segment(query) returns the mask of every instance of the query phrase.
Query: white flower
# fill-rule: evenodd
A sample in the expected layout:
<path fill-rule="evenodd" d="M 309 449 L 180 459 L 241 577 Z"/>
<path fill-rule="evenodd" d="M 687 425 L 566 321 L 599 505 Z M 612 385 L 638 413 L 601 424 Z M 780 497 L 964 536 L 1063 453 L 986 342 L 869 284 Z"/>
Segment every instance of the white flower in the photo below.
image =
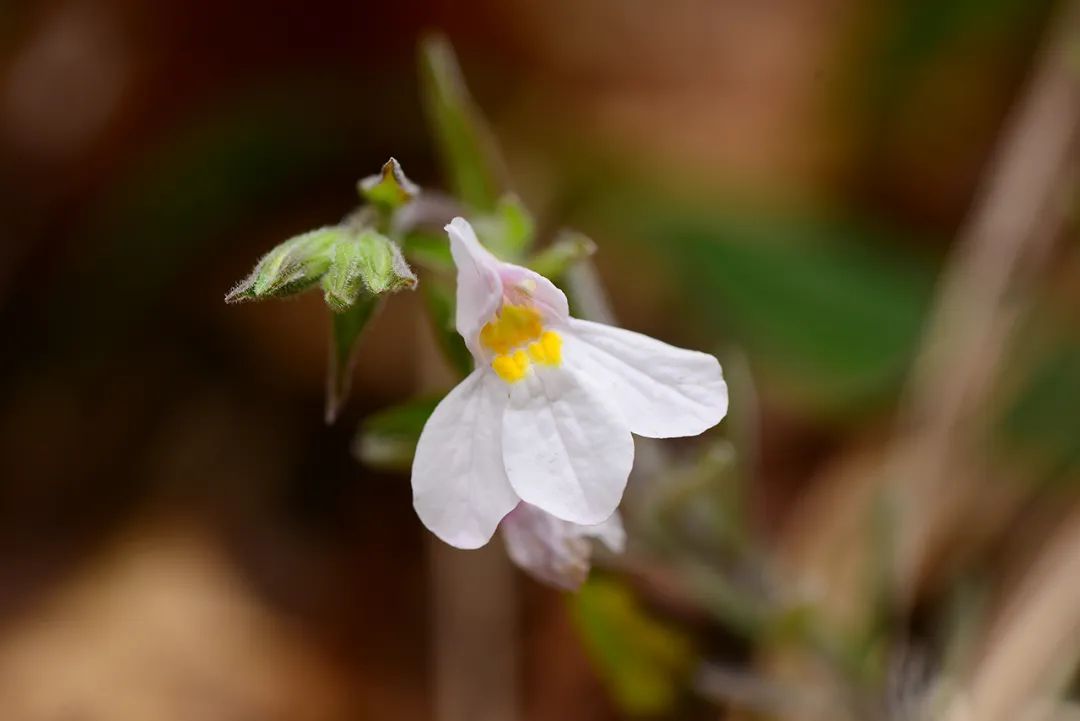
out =
<path fill-rule="evenodd" d="M 598 539 L 612 552 L 621 553 L 625 545 L 625 534 L 618 511 L 601 524 L 586 526 L 563 521 L 529 504 L 521 503 L 504 518 L 500 526 L 509 556 L 513 562 L 539 580 L 569 590 L 574 590 L 581 586 L 589 572 L 592 549 L 590 539 Z"/>
<path fill-rule="evenodd" d="M 656 438 L 696 435 L 718 423 L 728 410 L 727 390 L 718 361 L 708 354 L 676 348 L 641 334 L 570 317 L 566 296 L 547 279 L 527 268 L 499 261 L 479 243 L 468 221 L 457 217 L 446 227 L 458 272 L 456 327 L 476 360 L 476 369 L 441 401 L 421 432 L 412 469 L 414 506 L 425 525 L 447 543 L 460 548 L 476 548 L 488 542 L 501 520 L 523 501 L 565 522 L 586 526 L 600 524 L 613 515 L 621 499 L 635 454 L 631 433 Z"/>

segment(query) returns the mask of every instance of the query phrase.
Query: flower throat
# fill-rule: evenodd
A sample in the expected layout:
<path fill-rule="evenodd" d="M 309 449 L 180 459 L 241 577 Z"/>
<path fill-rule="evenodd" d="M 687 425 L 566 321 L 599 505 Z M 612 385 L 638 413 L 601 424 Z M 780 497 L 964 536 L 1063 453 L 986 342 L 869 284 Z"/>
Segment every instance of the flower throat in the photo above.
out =
<path fill-rule="evenodd" d="M 544 329 L 541 314 L 532 307 L 506 304 L 502 307 L 494 319 L 485 324 L 479 334 L 480 345 L 496 354 L 491 363 L 492 368 L 501 379 L 509 383 L 520 381 L 528 374 L 532 363 L 555 366 L 561 364 L 562 337 L 554 331 Z"/>

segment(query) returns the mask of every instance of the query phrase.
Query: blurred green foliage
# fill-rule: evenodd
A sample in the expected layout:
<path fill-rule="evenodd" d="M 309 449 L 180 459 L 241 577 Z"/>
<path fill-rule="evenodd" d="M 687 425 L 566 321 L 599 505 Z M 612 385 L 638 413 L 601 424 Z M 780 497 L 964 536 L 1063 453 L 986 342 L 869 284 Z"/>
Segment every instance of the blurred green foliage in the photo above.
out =
<path fill-rule="evenodd" d="M 1071 338 L 1060 341 L 1041 357 L 1002 417 L 997 429 L 997 438 L 1008 449 L 1021 452 L 1033 479 L 1039 481 L 1059 479 L 1074 482 L 1080 467 L 1080 414 L 1080 340 Z"/>
<path fill-rule="evenodd" d="M 712 337 L 733 337 L 747 349 L 758 367 L 768 370 L 790 392 L 790 400 L 826 414 L 858 413 L 878 406 L 896 393 L 915 351 L 930 302 L 936 271 L 935 262 L 904 250 L 897 234 L 853 221 L 782 211 L 723 211 L 679 213 L 652 208 L 623 226 L 628 236 L 646 242 L 668 266 L 686 313 Z"/>
<path fill-rule="evenodd" d="M 876 56 L 867 66 L 867 76 L 871 86 L 870 101 L 885 114 L 908 96 L 912 85 L 921 73 L 931 70 L 941 54 L 967 42 L 974 36 L 1006 36 L 1014 42 L 1019 29 L 1034 31 L 1052 4 L 1050 0 L 900 0 L 879 8 L 882 21 Z"/>
<path fill-rule="evenodd" d="M 198 122 L 187 126 L 156 150 L 150 152 L 103 202 L 93 232 L 108 240 L 103 267 L 115 269 L 117 287 L 139 296 L 149 287 L 168 281 L 186 265 L 181 261 L 202 251 L 232 228 L 293 193 L 317 176 L 347 144 L 348 124 L 306 111 L 304 98 L 318 93 L 308 89 L 281 86 L 250 97 L 237 97 Z M 125 270 L 134 264 L 144 271 L 134 276 Z M 144 242 L 150 234 L 154 244 Z"/>
<path fill-rule="evenodd" d="M 363 421 L 354 440 L 352 450 L 357 459 L 370 467 L 398 471 L 406 471 L 410 468 L 420 434 L 429 417 L 443 396 L 437 395 L 417 398 L 410 401 L 370 415 Z"/>
<path fill-rule="evenodd" d="M 672 711 L 679 699 L 697 655 L 689 638 L 669 625 L 655 620 L 641 607 L 630 589 L 613 579 L 594 577 L 585 583 L 577 594 L 569 597 L 572 617 L 579 630 L 587 651 L 620 708 L 629 715 L 640 716 L 654 715 Z"/>
<path fill-rule="evenodd" d="M 453 285 L 443 277 L 428 277 L 421 287 L 422 293 L 428 313 L 430 324 L 440 348 L 449 364 L 462 378 L 473 370 L 474 363 L 472 356 L 455 327 L 455 291 Z"/>
<path fill-rule="evenodd" d="M 530 248 L 535 239 L 535 229 L 533 220 L 528 210 L 524 207 L 519 199 L 512 195 L 505 195 L 500 198 L 491 212 L 479 214 L 473 219 L 473 226 L 481 242 L 497 256 L 506 260 L 518 260 Z"/>

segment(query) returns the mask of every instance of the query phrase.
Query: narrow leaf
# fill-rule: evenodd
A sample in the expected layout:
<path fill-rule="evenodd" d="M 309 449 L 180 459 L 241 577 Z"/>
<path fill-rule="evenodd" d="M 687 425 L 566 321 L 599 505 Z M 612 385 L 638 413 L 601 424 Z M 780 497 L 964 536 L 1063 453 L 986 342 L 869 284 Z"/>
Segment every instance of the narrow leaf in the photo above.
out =
<path fill-rule="evenodd" d="M 476 210 L 489 211 L 495 209 L 503 184 L 500 180 L 502 164 L 488 127 L 469 94 L 452 47 L 447 39 L 440 35 L 430 35 L 420 43 L 420 72 L 422 87 L 422 98 L 427 118 L 437 145 L 448 183 L 456 196 Z"/>
<path fill-rule="evenodd" d="M 615 700 L 625 713 L 637 716 L 651 716 L 672 711 L 695 657 L 691 643 L 684 634 L 645 613 L 627 587 L 609 579 L 590 579 L 571 600 L 571 612 L 588 654 Z"/>
<path fill-rule="evenodd" d="M 335 421 L 351 386 L 351 375 L 355 360 L 358 341 L 365 327 L 372 317 L 380 302 L 381 298 L 363 292 L 353 303 L 351 307 L 341 313 L 332 313 L 332 334 L 329 367 L 325 419 L 328 424 Z"/>
<path fill-rule="evenodd" d="M 471 220 L 481 242 L 498 256 L 506 260 L 518 260 L 532 245 L 535 233 L 535 226 L 532 216 L 517 197 L 513 195 L 503 195 L 493 212 L 478 215 Z"/>
<path fill-rule="evenodd" d="M 527 266 L 548 278 L 559 278 L 571 267 L 576 263 L 593 255 L 596 250 L 596 245 L 591 239 L 579 232 L 570 230 L 562 230 L 556 237 L 552 244 L 533 255 L 527 262 Z"/>
<path fill-rule="evenodd" d="M 439 345 L 449 363 L 464 377 L 473 370 L 473 360 L 455 326 L 455 299 L 453 291 L 449 284 L 440 278 L 427 277 L 422 287 L 422 292 L 431 322 Z"/>

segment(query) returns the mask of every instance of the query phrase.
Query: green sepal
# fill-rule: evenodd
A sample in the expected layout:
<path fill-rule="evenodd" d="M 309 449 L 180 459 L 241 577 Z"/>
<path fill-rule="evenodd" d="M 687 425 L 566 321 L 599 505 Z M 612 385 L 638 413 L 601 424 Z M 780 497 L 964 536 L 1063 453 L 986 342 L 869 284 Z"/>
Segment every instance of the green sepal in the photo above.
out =
<path fill-rule="evenodd" d="M 416 287 L 417 279 L 395 243 L 376 231 L 367 228 L 356 231 L 350 229 L 335 247 L 331 267 L 322 279 L 325 302 L 332 311 L 340 313 L 351 307 L 363 290 L 375 296 Z"/>
<path fill-rule="evenodd" d="M 411 201 L 420 193 L 420 188 L 407 178 L 397 160 L 392 157 L 382 166 L 380 173 L 364 178 L 358 182 L 357 187 L 360 197 L 377 208 L 381 213 L 390 213 Z"/>
<path fill-rule="evenodd" d="M 340 227 L 325 227 L 292 238 L 277 246 L 261 258 L 250 275 L 231 290 L 225 297 L 226 302 L 231 303 L 275 297 L 281 297 L 302 292 L 317 283 L 332 266 L 335 246 L 342 237 L 344 230 Z"/>
<path fill-rule="evenodd" d="M 407 471 L 411 466 L 417 443 L 423 427 L 443 396 L 428 396 L 414 399 L 371 415 L 363 421 L 352 443 L 352 452 L 359 461 L 372 468 L 396 471 Z"/>

